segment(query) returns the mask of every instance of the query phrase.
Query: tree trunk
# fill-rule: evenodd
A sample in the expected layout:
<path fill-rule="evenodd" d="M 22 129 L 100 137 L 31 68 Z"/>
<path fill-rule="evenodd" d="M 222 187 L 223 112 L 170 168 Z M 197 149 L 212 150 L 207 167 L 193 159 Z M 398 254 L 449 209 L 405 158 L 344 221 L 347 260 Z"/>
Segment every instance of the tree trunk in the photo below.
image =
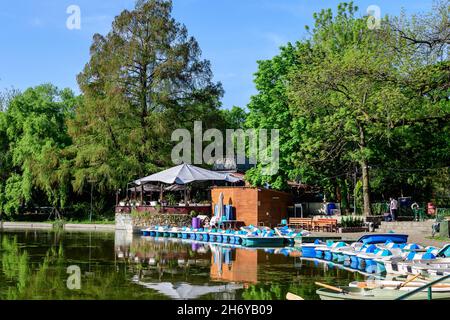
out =
<path fill-rule="evenodd" d="M 359 145 L 362 153 L 362 159 L 360 163 L 361 164 L 362 172 L 363 195 L 363 213 L 366 217 L 371 215 L 371 207 L 370 194 L 369 171 L 369 167 L 368 162 L 364 154 L 365 148 L 366 148 L 366 144 L 365 131 L 363 125 L 359 124 L 360 137 L 360 141 Z"/>
<path fill-rule="evenodd" d="M 363 192 L 363 212 L 366 217 L 371 215 L 371 207 L 370 194 L 369 175 L 369 171 L 368 164 L 366 160 L 361 161 L 362 170 L 362 174 Z"/>

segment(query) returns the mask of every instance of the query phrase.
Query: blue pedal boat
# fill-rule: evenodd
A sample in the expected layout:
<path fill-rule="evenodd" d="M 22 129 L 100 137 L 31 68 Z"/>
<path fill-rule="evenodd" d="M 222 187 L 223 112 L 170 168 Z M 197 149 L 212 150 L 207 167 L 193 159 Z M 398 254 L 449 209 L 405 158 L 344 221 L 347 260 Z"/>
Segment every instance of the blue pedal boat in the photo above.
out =
<path fill-rule="evenodd" d="M 189 233 L 190 235 L 191 229 L 189 228 L 183 227 L 181 232 L 180 233 L 182 239 L 188 239 L 189 237 Z"/>
<path fill-rule="evenodd" d="M 196 240 L 197 231 L 195 230 L 194 230 L 190 232 L 189 235 L 189 239 L 192 240 Z"/>
<path fill-rule="evenodd" d="M 362 236 L 357 242 L 361 242 L 365 244 L 376 244 L 385 243 L 389 241 L 395 243 L 401 244 L 406 243 L 408 239 L 408 235 L 406 234 L 386 233 L 384 234 L 370 234 Z"/>
<path fill-rule="evenodd" d="M 317 239 L 312 243 L 308 243 L 302 244 L 300 248 L 302 255 L 302 257 L 309 258 L 319 258 L 319 259 L 323 258 L 323 251 L 317 250 L 320 248 L 326 245 L 318 239 Z"/>
<path fill-rule="evenodd" d="M 148 228 L 146 229 L 142 229 L 141 232 L 142 236 L 148 237 L 152 236 L 152 232 L 154 235 L 155 233 L 152 228 Z"/>
<path fill-rule="evenodd" d="M 296 244 L 295 243 L 295 239 L 297 236 L 301 236 L 301 233 L 297 232 L 295 232 L 295 230 L 288 227 L 289 226 L 283 226 L 285 227 L 275 228 L 274 229 L 277 235 L 284 238 L 286 243 L 290 245 Z"/>

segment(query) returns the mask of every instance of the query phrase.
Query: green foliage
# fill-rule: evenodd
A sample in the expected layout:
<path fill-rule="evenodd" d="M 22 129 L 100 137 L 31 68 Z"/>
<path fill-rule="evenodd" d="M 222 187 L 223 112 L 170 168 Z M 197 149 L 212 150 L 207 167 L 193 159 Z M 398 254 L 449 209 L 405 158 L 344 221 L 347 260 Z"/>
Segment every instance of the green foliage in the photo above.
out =
<path fill-rule="evenodd" d="M 247 118 L 247 112 L 243 109 L 239 107 L 235 106 L 234 105 L 231 109 L 227 109 L 221 110 L 222 116 L 224 120 L 225 128 L 226 129 L 243 129 L 244 127 L 245 122 Z"/>
<path fill-rule="evenodd" d="M 167 202 L 169 206 L 173 206 L 177 204 L 176 198 L 174 194 L 170 193 L 169 193 L 165 195 L 165 199 Z"/>
<path fill-rule="evenodd" d="M 83 93 L 84 101 L 75 111 L 75 117 L 69 124 L 71 135 L 74 141 L 73 149 L 76 150 L 74 188 L 81 192 L 89 180 L 94 180 L 96 188 L 102 192 L 113 191 L 126 185 L 132 178 L 155 172 L 160 169 L 171 165 L 171 151 L 173 144 L 170 139 L 173 130 L 180 128 L 192 129 L 194 120 L 204 121 L 205 126 L 214 126 L 219 112 L 219 99 L 222 94 L 221 84 L 213 83 L 209 60 L 201 60 L 201 52 L 198 44 L 194 38 L 189 36 L 186 28 L 171 17 L 172 2 L 163 0 L 138 1 L 133 11 L 126 10 L 116 17 L 112 25 L 112 30 L 105 36 L 94 34 L 90 59 L 83 71 L 78 76 L 78 82 Z"/>
<path fill-rule="evenodd" d="M 65 156 L 65 148 L 71 144 L 71 140 L 68 134 L 65 120 L 70 116 L 76 101 L 74 94 L 69 90 L 59 90 L 51 85 L 41 85 L 16 95 L 10 102 L 6 111 L 0 114 L 0 138 L 3 142 L 4 153 L 2 157 L 5 166 L 1 168 L 2 182 L 0 188 L 3 192 L 0 200 L 0 210 L 8 214 L 17 213 L 21 206 L 43 202 L 39 198 L 43 195 L 50 205 L 60 208 L 65 207 L 70 189 L 70 168 L 69 161 Z"/>
<path fill-rule="evenodd" d="M 221 83 L 214 83 L 209 61 L 202 60 L 199 45 L 171 15 L 172 2 L 164 0 L 140 0 L 133 10 L 126 10 L 116 17 L 108 35 L 94 35 L 88 63 L 77 79 L 83 95 L 77 97 L 68 89 L 61 90 L 47 83 L 21 92 L 10 90 L 0 94 L 0 214 L 12 215 L 34 207 L 49 206 L 72 212 L 71 218 L 84 220 L 91 210 L 90 200 L 92 194 L 94 219 L 103 219 L 111 209 L 115 191 L 134 179 L 171 165 L 171 133 L 178 128 L 192 129 L 193 120 L 202 120 L 205 128 L 280 129 L 280 169 L 277 175 L 265 176 L 260 165 L 246 173 L 247 180 L 258 187 L 268 184 L 275 189 L 289 189 L 288 180 L 318 186 L 329 201 L 341 201 L 341 207 L 348 210 L 355 197 L 358 211 L 370 212 L 370 194 L 382 200 L 403 193 L 421 201 L 433 200 L 440 207 L 450 206 L 450 102 L 450 63 L 448 59 L 448 5 L 442 0 L 429 14 L 410 17 L 403 15 L 383 19 L 380 30 L 368 30 L 366 17 L 358 17 L 354 3 L 341 3 L 335 13 L 330 8 L 315 14 L 309 38 L 281 47 L 279 54 L 269 60 L 259 61 L 255 81 L 257 92 L 251 99 L 246 110 L 237 107 L 220 111 Z M 381 208 L 371 206 L 378 215 Z"/>
<path fill-rule="evenodd" d="M 346 217 L 343 217 L 341 221 L 340 226 L 344 228 L 363 227 L 364 225 L 364 219 L 360 217 L 357 217 L 350 216 Z"/>
<path fill-rule="evenodd" d="M 382 216 L 384 213 L 389 212 L 389 206 L 387 202 L 383 203 L 372 203 L 372 211 L 373 215 L 377 216 Z"/>
<path fill-rule="evenodd" d="M 145 219 L 143 218 L 148 218 L 151 214 L 149 212 L 143 211 L 142 212 L 138 211 L 135 209 L 134 208 L 131 212 L 131 216 L 134 218 Z"/>
<path fill-rule="evenodd" d="M 280 48 L 280 54 L 270 60 L 259 62 L 259 67 L 255 80 L 258 94 L 251 99 L 246 125 L 252 128 L 280 128 L 280 173 L 275 176 L 262 176 L 259 167 L 247 173 L 247 179 L 254 185 L 262 185 L 267 182 L 277 189 L 286 188 L 286 180 L 291 179 L 320 187 L 327 198 L 350 203 L 348 190 L 356 191 L 358 208 L 363 208 L 366 214 L 370 212 L 370 194 L 384 198 L 404 192 L 420 198 L 428 199 L 439 190 L 439 198 L 445 197 L 449 182 L 449 174 L 436 174 L 449 168 L 448 155 L 450 149 L 449 130 L 450 106 L 448 98 L 450 75 L 448 61 L 438 55 L 427 51 L 403 37 L 402 28 L 422 30 L 419 34 L 433 34 L 429 29 L 445 20 L 441 7 L 432 13 L 436 17 L 416 21 L 411 25 L 392 27 L 392 20 L 384 19 L 380 30 L 368 30 L 366 17 L 356 18 L 357 8 L 351 2 L 340 4 L 335 15 L 330 8 L 314 15 L 315 21 L 314 27 L 310 29 L 311 38 Z M 356 186 L 353 182 L 355 167 L 358 180 Z"/>
<path fill-rule="evenodd" d="M 82 94 L 79 98 L 68 90 L 60 90 L 51 85 L 44 85 L 29 89 L 22 93 L 8 91 L 0 95 L 0 213 L 15 214 L 34 207 L 49 206 L 69 210 L 73 218 L 83 219 L 91 212 L 90 199 L 92 193 L 94 218 L 103 218 L 105 212 L 111 212 L 116 190 L 125 187 L 129 181 L 171 165 L 171 151 L 173 143 L 170 139 L 171 133 L 178 128 L 192 129 L 194 121 L 203 121 L 205 127 L 221 127 L 227 114 L 227 120 L 234 125 L 242 122 L 246 112 L 238 108 L 222 113 L 219 100 L 223 93 L 221 83 L 214 83 L 209 61 L 201 59 L 201 50 L 195 39 L 189 36 L 186 28 L 171 17 L 172 2 L 163 0 L 137 1 L 134 11 L 125 10 L 115 18 L 110 32 L 105 36 L 94 34 L 89 62 L 77 78 Z"/>
<path fill-rule="evenodd" d="M 246 179 L 254 185 L 259 186 L 269 183 L 272 188 L 281 190 L 286 188 L 289 171 L 292 167 L 290 159 L 295 147 L 299 141 L 291 132 L 296 129 L 290 125 L 292 118 L 289 108 L 286 83 L 289 70 L 295 66 L 298 62 L 296 60 L 297 53 L 303 50 L 304 44 L 298 44 L 296 45 L 289 44 L 281 48 L 280 54 L 270 60 L 262 61 L 258 62 L 259 67 L 255 77 L 255 84 L 259 94 L 252 97 L 250 102 L 247 107 L 249 111 L 245 125 L 246 128 L 259 129 L 276 129 L 280 130 L 280 169 L 278 174 L 274 176 L 264 176 L 260 165 L 246 173 Z"/>
<path fill-rule="evenodd" d="M 438 216 L 441 217 L 450 217 L 450 208 L 438 208 Z"/>
<path fill-rule="evenodd" d="M 280 285 L 276 284 L 272 284 L 267 288 L 260 286 L 254 285 L 250 285 L 248 289 L 247 287 L 242 294 L 242 298 L 245 300 L 281 300 L 284 298 L 282 289 Z"/>
<path fill-rule="evenodd" d="M 199 214 L 197 211 L 193 210 L 190 212 L 191 219 L 192 218 L 196 218 Z"/>

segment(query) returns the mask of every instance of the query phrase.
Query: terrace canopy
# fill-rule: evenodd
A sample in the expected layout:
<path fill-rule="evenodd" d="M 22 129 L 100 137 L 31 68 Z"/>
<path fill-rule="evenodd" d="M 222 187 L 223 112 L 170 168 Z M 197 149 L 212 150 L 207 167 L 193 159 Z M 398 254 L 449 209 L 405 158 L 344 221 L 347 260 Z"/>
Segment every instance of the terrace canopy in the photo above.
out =
<path fill-rule="evenodd" d="M 208 170 L 188 164 L 183 164 L 178 166 L 177 166 L 152 175 L 133 181 L 137 185 L 144 185 L 149 183 L 156 182 L 168 184 L 174 184 L 183 185 L 188 184 L 193 182 L 204 181 L 224 181 L 232 183 L 240 182 L 240 179 L 234 177 L 228 174 L 220 173 L 214 171 Z"/>
<path fill-rule="evenodd" d="M 185 202 L 187 202 L 188 198 L 186 185 L 194 182 L 215 181 L 222 181 L 232 183 L 236 183 L 243 180 L 238 178 L 237 178 L 228 173 L 221 173 L 186 164 L 183 164 L 134 181 L 133 181 L 135 193 L 137 190 L 137 186 L 140 186 L 141 192 L 141 203 L 143 200 L 143 194 L 146 190 L 147 187 L 149 192 L 160 191 L 160 200 L 162 200 L 164 191 L 183 191 L 184 193 Z M 157 183 L 161 185 L 158 186 L 148 186 L 152 183 Z M 166 184 L 171 185 L 164 188 L 161 184 Z"/>

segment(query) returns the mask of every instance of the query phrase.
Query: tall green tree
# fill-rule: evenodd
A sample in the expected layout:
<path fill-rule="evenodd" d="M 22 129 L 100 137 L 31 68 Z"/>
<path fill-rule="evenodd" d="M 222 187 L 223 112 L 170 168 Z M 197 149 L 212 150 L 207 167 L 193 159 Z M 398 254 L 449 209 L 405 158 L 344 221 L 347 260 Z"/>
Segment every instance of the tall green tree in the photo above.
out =
<path fill-rule="evenodd" d="M 406 141 L 398 136 L 412 125 L 432 121 L 445 122 L 448 118 L 448 97 L 443 86 L 449 75 L 440 61 L 429 57 L 425 60 L 418 52 L 401 43 L 395 50 L 381 33 L 369 29 L 365 18 L 355 18 L 357 8 L 351 3 L 341 3 L 335 17 L 330 10 L 324 10 L 315 16 L 316 23 L 312 33 L 312 50 L 310 54 L 313 58 L 309 64 L 303 64 L 291 73 L 290 86 L 291 107 L 300 119 L 307 119 L 302 129 L 303 143 L 299 148 L 299 162 L 305 164 L 321 163 L 326 165 L 341 161 L 350 165 L 358 162 L 362 176 L 363 210 L 367 216 L 371 213 L 370 169 L 372 164 L 385 166 L 395 161 L 389 154 L 395 153 L 395 149 L 381 147 L 385 144 L 389 144 L 389 138 L 396 134 L 398 141 Z M 379 149 L 383 150 L 389 155 L 382 160 Z M 400 38 L 394 32 L 388 35 L 392 38 Z M 392 32 L 386 24 L 382 27 Z"/>
<path fill-rule="evenodd" d="M 303 51 L 305 46 L 300 43 L 294 45 L 290 43 L 280 49 L 280 54 L 271 59 L 258 62 L 258 69 L 254 80 L 258 93 L 252 97 L 247 107 L 249 111 L 246 121 L 245 127 L 249 129 L 275 129 L 279 130 L 280 159 L 279 170 L 277 174 L 272 176 L 263 174 L 263 168 L 260 164 L 246 174 L 246 178 L 254 185 L 261 186 L 266 183 L 270 184 L 272 188 L 281 190 L 287 188 L 287 182 L 292 165 L 290 162 L 294 146 L 298 143 L 297 136 L 292 134 L 293 129 L 290 124 L 292 119 L 287 93 L 287 85 L 288 75 L 291 69 L 296 65 L 303 62 L 297 59 L 297 53 Z"/>
<path fill-rule="evenodd" d="M 235 106 L 234 106 L 230 109 L 225 109 L 221 110 L 221 115 L 223 119 L 224 125 L 224 129 L 243 129 L 247 118 L 247 112 L 243 109 L 239 107 Z"/>
<path fill-rule="evenodd" d="M 448 128 L 449 118 L 448 85 L 449 81 L 448 62 L 442 52 L 446 50 L 442 43 L 431 50 L 423 50 L 422 45 L 404 36 L 405 32 L 392 27 L 392 18 L 383 20 L 381 29 L 375 30 L 368 29 L 367 17 L 356 18 L 358 8 L 351 3 L 341 3 L 335 15 L 330 8 L 314 15 L 315 23 L 313 28 L 306 27 L 312 36 L 308 39 L 282 48 L 279 55 L 270 60 L 260 62 L 255 81 L 258 91 L 248 106 L 249 112 L 246 123 L 248 128 L 280 128 L 280 172 L 276 176 L 264 177 L 258 167 L 246 174 L 248 178 L 255 186 L 269 182 L 273 187 L 284 189 L 288 178 L 320 186 L 323 191 L 342 203 L 350 201 L 350 186 L 354 186 L 356 190 L 362 190 L 361 198 L 364 213 L 368 215 L 371 211 L 371 184 L 378 193 L 396 195 L 402 190 L 424 190 L 431 186 L 429 181 L 431 171 L 448 166 Z M 437 11 L 419 24 L 405 24 L 403 28 L 414 28 L 422 31 L 422 35 L 431 35 L 436 28 L 446 23 L 441 6 Z M 357 184 L 353 184 L 354 174 L 362 178 Z M 440 32 L 439 39 L 445 38 Z"/>
<path fill-rule="evenodd" d="M 70 123 L 70 131 L 76 151 L 74 187 L 81 192 L 89 181 L 93 181 L 100 190 L 112 190 L 123 186 L 131 179 L 141 175 L 151 173 L 170 164 L 170 152 L 173 145 L 170 138 L 172 131 L 178 128 L 192 128 L 195 120 L 203 121 L 206 126 L 214 126 L 219 111 L 222 88 L 220 84 L 213 82 L 209 61 L 201 59 L 201 50 L 195 39 L 189 36 L 186 27 L 175 21 L 171 16 L 172 2 L 164 0 L 137 1 L 133 11 L 126 10 L 114 19 L 111 31 L 105 36 L 95 34 L 91 49 L 91 57 L 83 72 L 78 75 L 78 82 L 83 93 L 84 101 L 76 111 L 75 119 Z"/>
<path fill-rule="evenodd" d="M 51 85 L 41 85 L 16 95 L 10 102 L 6 111 L 0 114 L 0 141 L 4 152 L 1 157 L 2 165 L 2 178 L 3 190 L 0 200 L 0 210 L 8 214 L 17 213 L 21 207 L 29 204 L 44 205 L 51 205 L 57 208 L 64 208 L 70 191 L 70 167 L 69 160 L 64 157 L 64 150 L 71 145 L 71 140 L 67 132 L 66 119 L 70 117 L 76 101 L 74 94 L 69 90 L 59 90 Z"/>

